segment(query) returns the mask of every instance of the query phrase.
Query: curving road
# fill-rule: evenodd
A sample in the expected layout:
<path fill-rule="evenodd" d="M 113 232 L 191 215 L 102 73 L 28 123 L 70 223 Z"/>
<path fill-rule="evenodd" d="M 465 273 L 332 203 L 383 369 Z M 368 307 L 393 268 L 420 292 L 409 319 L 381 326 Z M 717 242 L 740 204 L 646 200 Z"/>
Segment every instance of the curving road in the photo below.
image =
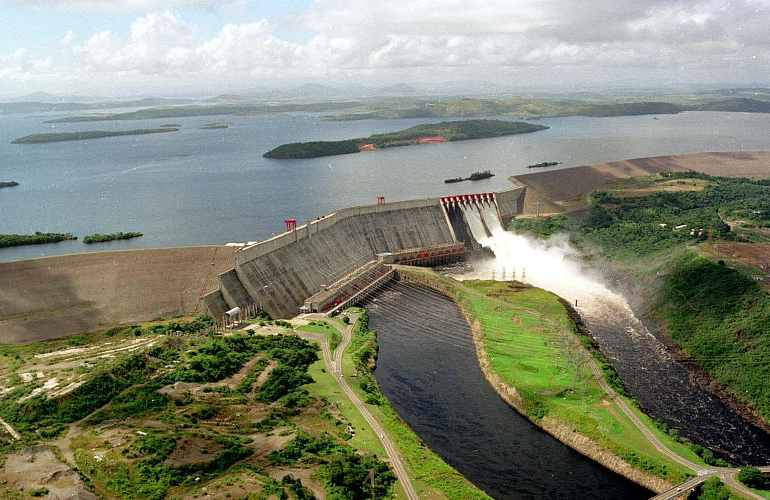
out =
<path fill-rule="evenodd" d="M 332 355 L 328 340 L 325 335 L 306 332 L 297 332 L 300 336 L 311 339 L 321 341 L 323 357 L 327 369 L 331 374 L 359 412 L 376 433 L 386 452 L 391 465 L 406 495 L 409 500 L 419 500 L 419 497 L 415 491 L 399 453 L 389 436 L 369 410 L 345 381 L 342 370 L 342 356 L 352 340 L 352 331 L 358 319 L 359 314 L 351 313 L 350 318 L 350 324 L 342 328 L 334 321 L 327 322 L 342 334 L 343 339 Z"/>

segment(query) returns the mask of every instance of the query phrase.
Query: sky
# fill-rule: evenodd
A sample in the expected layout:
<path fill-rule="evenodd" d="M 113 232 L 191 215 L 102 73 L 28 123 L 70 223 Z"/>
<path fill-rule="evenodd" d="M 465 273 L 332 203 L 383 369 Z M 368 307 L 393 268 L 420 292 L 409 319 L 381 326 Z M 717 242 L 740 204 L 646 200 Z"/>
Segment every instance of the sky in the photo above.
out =
<path fill-rule="evenodd" d="M 770 0 L 684 0 L 679 2 L 650 0 L 111 0 L 0 0 L 0 95 L 7 96 L 42 91 L 63 95 L 133 96 L 231 92 L 306 83 L 384 86 L 404 82 L 439 88 L 452 82 L 484 81 L 509 88 L 577 91 L 599 87 L 662 87 L 696 85 L 769 85 L 770 77 Z"/>

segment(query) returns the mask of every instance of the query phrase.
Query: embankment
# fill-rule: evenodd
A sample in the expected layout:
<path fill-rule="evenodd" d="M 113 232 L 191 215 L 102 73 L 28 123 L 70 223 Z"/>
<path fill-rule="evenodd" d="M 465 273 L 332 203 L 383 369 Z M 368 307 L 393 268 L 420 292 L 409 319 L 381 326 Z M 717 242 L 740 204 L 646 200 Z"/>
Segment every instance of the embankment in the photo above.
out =
<path fill-rule="evenodd" d="M 62 337 L 120 323 L 135 322 L 178 313 L 196 313 L 202 292 L 215 286 L 217 274 L 231 266 L 234 252 L 231 247 L 217 246 L 190 247 L 99 252 L 57 256 L 0 263 L 0 343 L 15 343 Z"/>
<path fill-rule="evenodd" d="M 709 152 L 701 153 L 641 158 L 519 175 L 508 178 L 516 185 L 526 186 L 526 193 L 522 201 L 522 214 L 539 214 L 563 212 L 570 210 L 570 202 L 575 202 L 587 193 L 616 180 L 665 172 L 693 170 L 711 175 L 731 177 L 762 178 L 770 177 L 770 152 Z"/>
<path fill-rule="evenodd" d="M 428 272 L 399 268 L 397 273 L 402 281 L 427 287 L 457 302 L 470 327 L 472 333 L 479 365 L 487 381 L 504 401 L 518 412 L 540 427 L 546 432 L 566 445 L 617 473 L 653 491 L 660 492 L 670 489 L 674 486 L 665 480 L 636 468 L 619 456 L 589 437 L 576 432 L 573 427 L 561 420 L 548 415 L 540 419 L 535 419 L 527 409 L 528 405 L 517 389 L 506 383 L 501 376 L 492 370 L 484 345 L 481 322 L 475 318 L 468 305 L 459 300 L 456 286 L 444 278 Z M 578 344 L 577 338 L 574 343 Z"/>

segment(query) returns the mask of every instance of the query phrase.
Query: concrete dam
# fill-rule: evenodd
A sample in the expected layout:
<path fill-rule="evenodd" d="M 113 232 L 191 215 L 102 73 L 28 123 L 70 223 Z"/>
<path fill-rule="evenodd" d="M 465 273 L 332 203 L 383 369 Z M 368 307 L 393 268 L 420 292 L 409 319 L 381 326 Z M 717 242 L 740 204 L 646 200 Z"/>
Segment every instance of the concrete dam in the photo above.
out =
<path fill-rule="evenodd" d="M 384 264 L 398 263 L 424 265 L 434 265 L 462 258 L 466 251 L 480 250 L 476 237 L 481 230 L 481 214 L 493 209 L 502 221 L 508 220 L 522 211 L 525 188 L 519 187 L 507 191 L 424 199 L 346 208 L 311 221 L 298 227 L 289 225 L 286 232 L 261 242 L 241 248 L 235 253 L 234 267 L 218 276 L 219 288 L 203 296 L 204 307 L 213 318 L 222 318 L 229 309 L 263 308 L 273 318 L 291 317 L 301 312 L 326 312 L 348 302 L 363 290 L 384 277 L 388 269 Z M 472 204 L 480 207 L 471 217 L 466 208 Z"/>

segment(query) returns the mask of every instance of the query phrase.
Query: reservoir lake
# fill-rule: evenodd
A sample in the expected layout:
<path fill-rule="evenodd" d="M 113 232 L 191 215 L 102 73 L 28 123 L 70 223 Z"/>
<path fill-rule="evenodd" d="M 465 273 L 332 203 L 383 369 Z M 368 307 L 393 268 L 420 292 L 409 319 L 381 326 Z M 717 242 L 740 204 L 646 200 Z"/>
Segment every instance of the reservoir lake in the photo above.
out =
<path fill-rule="evenodd" d="M 261 154 L 285 142 L 344 139 L 403 129 L 413 125 L 441 121 L 435 118 L 336 122 L 324 121 L 321 114 L 302 113 L 246 116 L 211 116 L 165 119 L 48 124 L 43 121 L 62 114 L 0 114 L 0 181 L 18 181 L 21 186 L 0 190 L 0 233 L 70 232 L 79 237 L 98 232 L 139 231 L 145 235 L 138 239 L 86 246 L 80 241 L 0 249 L 0 261 L 87 251 L 257 241 L 284 230 L 283 219 L 292 218 L 301 223 L 343 207 L 375 203 L 378 195 L 389 201 L 472 192 L 496 191 L 510 187 L 508 176 L 536 171 L 525 166 L 546 161 L 562 162 L 559 168 L 630 158 L 707 151 L 770 150 L 770 114 L 690 112 L 673 115 L 598 118 L 576 117 L 529 120 L 550 126 L 550 130 L 498 138 L 395 148 L 374 152 L 301 160 L 264 159 Z M 10 145 L 15 138 L 34 133 L 152 128 L 171 123 L 180 125 L 180 132 L 40 144 Z M 496 176 L 482 181 L 445 184 L 444 180 L 490 169 Z M 205 130 L 200 127 L 211 122 L 226 123 L 230 128 Z"/>

